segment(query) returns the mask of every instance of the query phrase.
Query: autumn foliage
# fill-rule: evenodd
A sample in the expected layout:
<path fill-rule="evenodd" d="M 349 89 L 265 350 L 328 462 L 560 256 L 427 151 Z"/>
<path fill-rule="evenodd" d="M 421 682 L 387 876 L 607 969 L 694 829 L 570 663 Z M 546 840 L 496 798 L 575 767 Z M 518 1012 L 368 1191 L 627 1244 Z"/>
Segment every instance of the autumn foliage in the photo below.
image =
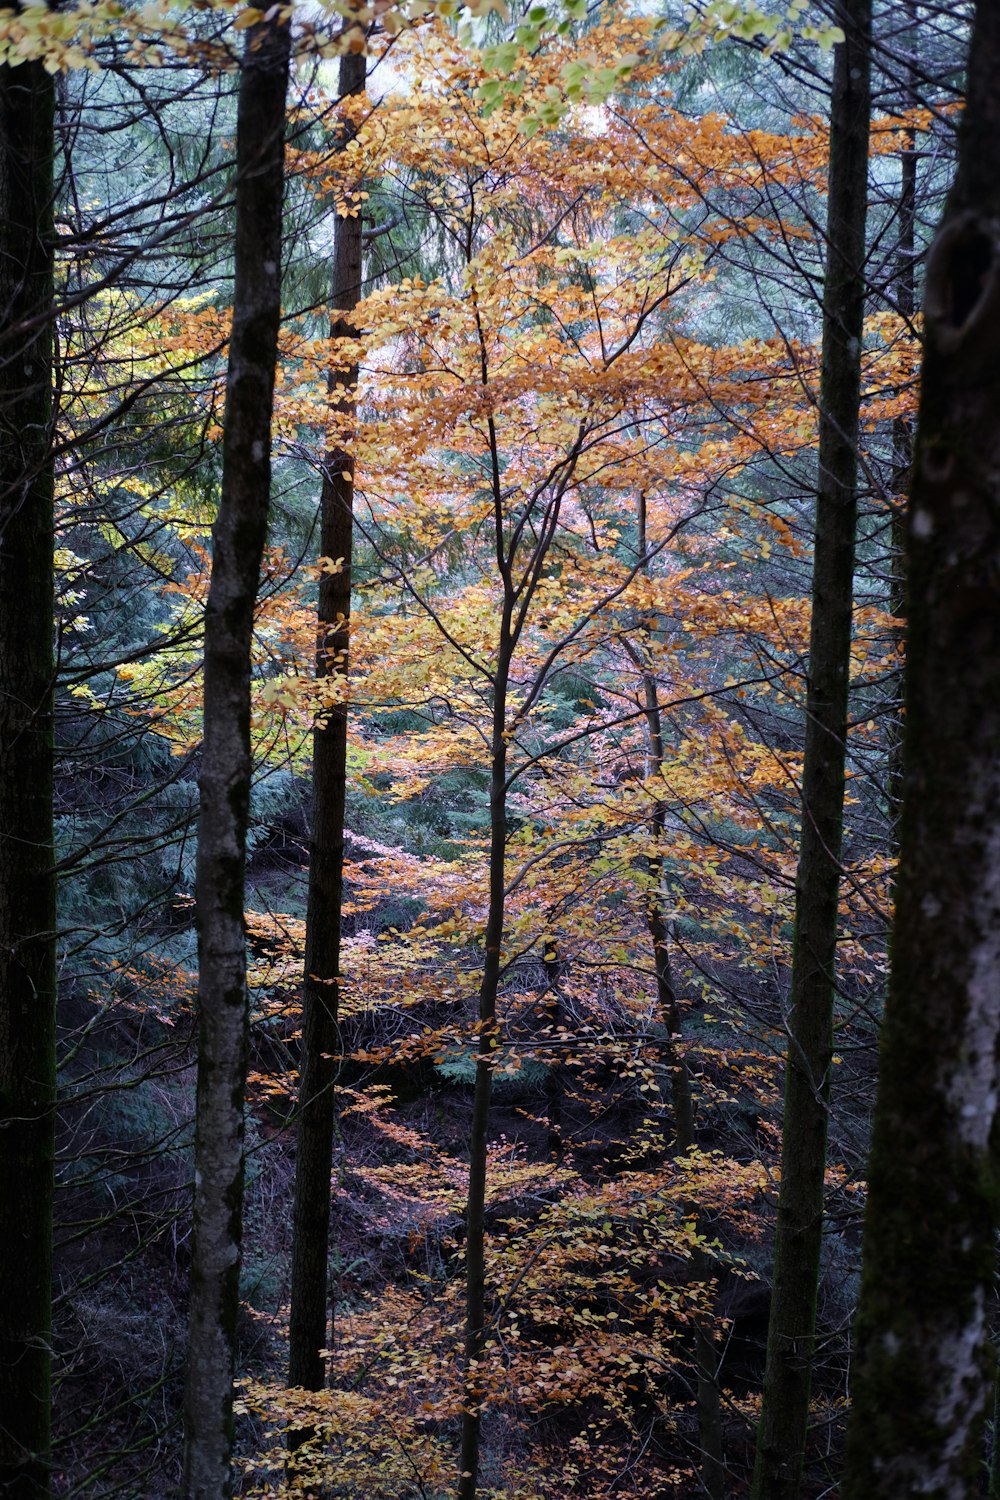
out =
<path fill-rule="evenodd" d="M 759 1341 L 780 1149 L 780 1080 L 797 848 L 819 340 L 808 298 L 821 268 L 815 223 L 824 194 L 829 132 L 820 113 L 758 109 L 749 125 L 721 91 L 691 85 L 698 58 L 647 15 L 566 6 L 568 24 L 482 51 L 441 13 L 370 31 L 369 94 L 339 102 L 326 92 L 321 27 L 304 40 L 286 158 L 289 203 L 302 237 L 288 277 L 275 403 L 275 507 L 255 618 L 252 727 L 256 779 L 247 924 L 251 1020 L 249 1229 L 284 1264 L 304 945 L 304 800 L 313 725 L 347 703 L 349 785 L 328 1390 L 286 1390 L 279 1372 L 288 1316 L 281 1276 L 246 1312 L 269 1355 L 250 1362 L 239 1388 L 239 1494 L 441 1496 L 455 1484 L 455 1435 L 468 1394 L 461 1347 L 469 1095 L 482 1042 L 475 1015 L 489 893 L 491 727 L 503 676 L 505 895 L 486 1196 L 487 1339 L 476 1382 L 483 1432 L 482 1494 L 500 1500 L 698 1494 L 704 1437 L 693 1354 L 698 1329 L 713 1349 L 731 1494 L 742 1493 L 759 1402 Z M 57 467 L 59 618 L 72 712 L 115 718 L 155 750 L 177 830 L 202 738 L 201 626 L 208 592 L 230 310 L 224 285 L 149 291 L 109 284 L 64 321 L 60 431 L 68 459 Z M 869 485 L 854 628 L 846 847 L 838 976 L 844 1095 L 867 1091 L 868 1063 L 854 1061 L 884 984 L 893 839 L 881 777 L 900 648 L 880 560 L 898 493 L 884 477 L 888 433 L 913 412 L 917 347 L 904 317 L 874 302 L 865 325 L 862 428 Z M 80 987 L 95 1012 L 180 1037 L 192 1017 L 190 862 L 178 831 L 168 921 L 125 958 L 103 950 L 81 962 Z M 355 549 L 349 674 L 314 675 L 316 581 L 346 561 L 317 555 L 311 521 L 327 454 L 353 455 Z M 372 235 L 355 339 L 330 341 L 331 309 L 301 269 L 329 249 L 328 223 L 362 207 Z M 97 541 L 155 592 L 156 616 L 115 662 L 92 668 Z M 848 1257 L 863 1173 L 853 1101 L 833 1136 L 827 1195 L 841 1232 L 830 1254 Z M 874 123 L 875 168 L 890 170 L 907 131 L 933 128 L 930 111 L 895 112 Z M 829 1306 L 832 1359 L 814 1400 L 836 1425 L 844 1400 L 841 1306 Z M 165 38 L 185 67 L 219 66 L 223 35 Z M 57 14 L 72 67 L 100 57 L 105 22 L 73 35 Z M 328 378 L 358 364 L 356 404 L 329 400 Z M 679 1075 L 690 1084 L 695 1144 L 679 1139 Z M 511 601 L 511 657 L 500 672 L 504 601 Z M 656 976 L 667 962 L 675 1005 L 668 1014 Z M 70 248 L 60 262 L 68 295 L 76 273 Z M 312 1434 L 289 1462 L 287 1433 Z M 782 306 L 789 285 L 806 310 Z"/>

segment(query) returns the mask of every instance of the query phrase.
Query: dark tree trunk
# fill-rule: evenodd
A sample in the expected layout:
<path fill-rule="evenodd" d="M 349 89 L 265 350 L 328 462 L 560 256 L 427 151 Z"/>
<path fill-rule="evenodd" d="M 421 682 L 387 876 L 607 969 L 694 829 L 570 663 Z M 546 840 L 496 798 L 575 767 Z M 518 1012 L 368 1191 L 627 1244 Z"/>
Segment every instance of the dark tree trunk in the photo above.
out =
<path fill-rule="evenodd" d="M 464 1396 L 458 1500 L 474 1500 L 477 1492 L 481 1427 L 481 1384 L 478 1372 L 486 1351 L 485 1207 L 488 1146 L 494 1054 L 498 1045 L 497 1008 L 505 911 L 505 876 L 507 773 L 506 711 L 508 683 L 513 651 L 510 590 L 507 586 L 500 629 L 500 651 L 494 688 L 490 793 L 490 843 L 488 911 L 484 942 L 485 952 L 479 997 L 478 1051 L 470 1141 L 470 1173 L 466 1212 L 466 1321 L 464 1363 Z"/>
<path fill-rule="evenodd" d="M 913 452 L 913 428 L 910 416 L 900 416 L 893 422 L 893 510 L 891 524 L 890 563 L 891 575 L 889 609 L 899 623 L 895 631 L 898 646 L 904 646 L 907 599 L 905 568 L 905 510 Z M 896 308 L 911 328 L 916 310 L 915 229 L 916 222 L 917 170 L 916 130 L 912 124 L 906 128 L 901 156 L 895 284 Z M 896 676 L 898 707 L 890 722 L 887 787 L 888 810 L 893 832 L 897 836 L 902 795 L 903 673 L 901 668 Z M 904 96 L 904 108 L 909 111 L 918 107 L 916 55 L 919 39 L 915 0 L 908 0 L 907 9 L 910 25 L 904 42 L 909 52 L 907 85 Z"/>
<path fill-rule="evenodd" d="M 797 1500 L 807 1429 L 822 1233 L 830 1071 L 832 1052 L 857 497 L 857 466 L 870 110 L 870 0 L 847 0 L 839 17 L 847 39 L 836 48 L 831 108 L 826 277 L 824 283 L 816 533 L 802 793 L 802 828 L 797 880 L 780 1188 L 766 1366 L 752 1492 L 754 1500 Z"/>
<path fill-rule="evenodd" d="M 51 449 L 54 86 L 40 61 L 0 67 L 0 1492 L 14 1500 L 38 1500 L 49 1493 L 51 1274 L 55 1072 L 55 887 L 53 851 L 53 473 Z"/>
<path fill-rule="evenodd" d="M 1000 1034 L 1000 483 L 1000 237 L 1000 6 L 981 0 L 976 7 L 956 180 L 929 257 L 925 293 L 925 348 L 907 543 L 909 596 L 903 807 L 892 962 L 872 1151 L 844 1500 L 894 1500 L 906 1494 L 960 1500 L 981 1493 L 984 1425 L 991 1403 L 990 1317 L 1000 1196 L 997 1162 L 998 1038 Z"/>
<path fill-rule="evenodd" d="M 291 1289 L 289 1384 L 317 1391 L 323 1387 L 325 1363 L 321 1353 L 327 1346 L 327 1284 L 336 1058 L 339 1049 L 338 994 L 342 917 L 348 711 L 346 697 L 324 714 L 313 735 L 313 792 L 306 939 Z M 322 574 L 319 588 L 316 678 L 338 679 L 346 686 L 349 644 L 354 455 L 338 443 L 326 454 L 321 499 L 321 554 L 341 570 Z M 337 219 L 331 296 L 336 315 L 330 325 L 330 340 L 357 336 L 350 317 L 360 298 L 362 270 L 362 216 L 358 214 Z M 330 411 L 339 428 L 352 425 L 358 372 L 357 365 L 329 379 Z M 340 96 L 360 94 L 365 88 L 366 56 L 351 53 L 340 60 Z"/>
<path fill-rule="evenodd" d="M 212 574 L 205 621 L 204 720 L 196 893 L 199 943 L 199 1038 L 193 1239 L 185 1403 L 185 1495 L 188 1500 L 219 1500 L 232 1494 L 232 1384 L 235 1370 L 243 1183 L 244 1109 L 247 1051 L 246 960 L 244 934 L 245 849 L 251 774 L 250 733 L 250 660 L 253 617 L 269 507 L 271 423 L 280 311 L 285 106 L 290 42 L 288 25 L 276 19 L 249 29 L 238 105 L 234 307 L 226 390 L 222 493 L 213 535 Z"/>

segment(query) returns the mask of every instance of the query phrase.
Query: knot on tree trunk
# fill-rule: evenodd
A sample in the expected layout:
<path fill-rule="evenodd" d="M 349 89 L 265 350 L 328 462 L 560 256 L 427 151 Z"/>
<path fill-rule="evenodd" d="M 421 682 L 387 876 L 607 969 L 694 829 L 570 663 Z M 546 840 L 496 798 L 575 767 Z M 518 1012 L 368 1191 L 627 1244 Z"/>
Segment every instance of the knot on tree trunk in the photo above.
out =
<path fill-rule="evenodd" d="M 970 336 L 991 323 L 1000 308 L 1000 223 L 971 209 L 953 217 L 943 225 L 932 245 L 928 260 L 925 312 L 928 335 L 943 353 L 949 354 L 970 343 Z"/>

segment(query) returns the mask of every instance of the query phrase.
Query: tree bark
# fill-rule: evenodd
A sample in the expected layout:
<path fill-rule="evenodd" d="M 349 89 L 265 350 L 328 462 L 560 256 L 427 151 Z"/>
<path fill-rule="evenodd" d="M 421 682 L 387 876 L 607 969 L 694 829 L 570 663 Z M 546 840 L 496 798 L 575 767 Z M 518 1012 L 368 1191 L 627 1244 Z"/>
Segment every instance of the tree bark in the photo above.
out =
<path fill-rule="evenodd" d="M 832 1050 L 857 497 L 857 465 L 870 109 L 871 0 L 846 0 L 839 17 L 847 39 L 836 48 L 831 108 L 826 274 L 824 286 L 820 397 L 819 468 L 802 798 L 802 828 L 797 880 L 781 1171 L 767 1355 L 752 1491 L 753 1500 L 797 1500 L 807 1431 L 822 1231 L 830 1072 Z"/>
<path fill-rule="evenodd" d="M 184 1493 L 188 1500 L 219 1500 L 232 1494 L 232 1384 L 235 1370 L 242 1218 L 245 1080 L 247 1061 L 247 1011 L 244 924 L 245 849 L 251 775 L 250 728 L 250 658 L 253 617 L 269 507 L 271 423 L 280 311 L 285 108 L 290 42 L 288 23 L 273 19 L 248 30 L 238 104 L 234 306 L 226 389 L 222 492 L 213 535 L 212 574 L 205 621 L 204 718 L 196 888 L 199 954 L 199 1039 L 192 1264 L 185 1399 Z"/>
<path fill-rule="evenodd" d="M 507 742 L 505 736 L 508 682 L 514 645 L 511 629 L 512 601 L 507 579 L 500 628 L 500 643 L 493 697 L 490 796 L 489 888 L 484 963 L 479 995 L 478 1051 L 470 1141 L 470 1174 L 466 1210 L 466 1320 L 464 1362 L 464 1404 L 462 1422 L 458 1500 L 474 1500 L 477 1492 L 481 1427 L 481 1390 L 478 1372 L 486 1349 L 485 1298 L 485 1204 L 492 1080 L 498 1037 L 496 1017 L 505 911 L 505 861 L 507 826 Z"/>
<path fill-rule="evenodd" d="M 900 648 L 904 646 L 907 603 L 905 544 L 906 496 L 909 489 L 913 450 L 913 422 L 909 415 L 897 417 L 893 424 L 893 506 L 890 543 L 890 612 L 899 623 L 895 628 L 895 637 Z M 916 311 L 916 283 L 915 240 L 917 185 L 916 127 L 909 123 L 904 133 L 904 143 L 900 158 L 900 181 L 898 207 L 898 232 L 894 286 L 897 311 L 911 329 Z M 903 692 L 903 667 L 895 675 L 897 705 L 889 724 L 887 797 L 894 851 L 898 855 L 898 829 L 902 796 Z M 907 13 L 910 25 L 904 44 L 911 50 L 907 65 L 907 83 L 902 104 L 908 112 L 918 108 L 916 56 L 919 40 L 916 0 L 907 0 Z"/>
<path fill-rule="evenodd" d="M 1000 1500 L 1000 1443 L 997 1438 L 1000 1434 L 1000 1363 L 994 1358 L 995 1363 L 992 1403 L 992 1421 L 991 1444 L 988 1468 L 987 1500 Z"/>
<path fill-rule="evenodd" d="M 346 697 L 327 711 L 313 734 L 313 792 L 307 915 L 291 1287 L 289 1385 L 318 1391 L 324 1384 L 325 1362 L 322 1352 L 327 1346 L 327 1271 L 331 1201 L 331 1170 L 335 1120 L 334 1089 L 339 1043 L 338 1011 L 343 885 L 348 709 Z M 321 555 L 341 564 L 341 571 L 320 575 L 316 679 L 339 678 L 346 684 L 348 671 L 353 517 L 353 454 L 337 442 L 325 456 L 321 500 Z M 361 212 L 337 219 L 331 296 L 334 312 L 329 339 L 357 337 L 350 318 L 361 296 L 363 223 Z M 330 376 L 328 391 L 330 410 L 338 424 L 351 426 L 356 408 L 357 363 L 347 371 Z M 350 53 L 341 59 L 339 87 L 341 98 L 364 92 L 367 57 Z"/>
<path fill-rule="evenodd" d="M 895 926 L 872 1151 L 844 1500 L 883 1500 L 911 1494 L 953 1500 L 979 1494 L 993 1359 L 988 1326 L 995 1271 L 995 1239 L 1000 1201 L 997 1161 L 998 1039 L 1000 1035 L 1000 486 L 1000 92 L 1000 7 L 982 0 L 976 6 L 957 174 L 927 265 L 922 386 L 907 537 L 909 594 L 903 808 Z"/>
<path fill-rule="evenodd" d="M 0 66 L 0 1133 L 0 1492 L 14 1500 L 37 1500 L 49 1494 L 51 1296 L 55 1078 L 55 885 L 53 849 L 53 555 L 52 374 L 54 82 L 40 61 Z"/>

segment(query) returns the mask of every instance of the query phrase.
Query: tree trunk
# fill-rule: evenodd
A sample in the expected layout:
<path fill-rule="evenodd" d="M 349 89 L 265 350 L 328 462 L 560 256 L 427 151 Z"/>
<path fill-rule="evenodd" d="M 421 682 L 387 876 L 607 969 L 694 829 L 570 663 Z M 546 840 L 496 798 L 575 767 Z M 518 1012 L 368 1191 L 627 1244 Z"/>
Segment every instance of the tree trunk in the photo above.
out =
<path fill-rule="evenodd" d="M 647 928 L 651 939 L 660 1020 L 667 1034 L 665 1049 L 674 1125 L 674 1154 L 680 1158 L 696 1147 L 694 1100 L 689 1069 L 681 1047 L 681 1024 L 670 956 L 670 928 L 665 903 L 661 849 L 666 833 L 666 807 L 657 802 L 649 824 L 655 851 L 649 862 L 651 885 L 647 900 Z M 711 1331 L 700 1318 L 694 1324 L 695 1377 L 702 1487 L 709 1500 L 724 1500 L 726 1480 L 718 1378 L 718 1357 Z M 642 675 L 647 739 L 647 779 L 661 774 L 664 758 L 662 722 L 656 676 L 640 653 L 628 648 Z M 692 1280 L 712 1276 L 713 1268 L 708 1256 L 696 1249 L 691 1258 L 690 1272 Z M 646 553 L 645 503 L 640 504 L 640 547 Z M 703 1233 L 703 1224 L 697 1203 L 687 1205 L 698 1233 Z"/>
<path fill-rule="evenodd" d="M 907 599 L 905 568 L 905 497 L 909 489 L 913 450 L 912 418 L 902 415 L 893 422 L 893 506 L 890 545 L 890 612 L 899 623 L 894 629 L 898 646 L 904 646 Z M 916 130 L 912 124 L 906 127 L 900 161 L 900 184 L 898 206 L 898 234 L 894 286 L 897 311 L 912 328 L 916 308 L 915 224 L 916 220 L 917 171 Z M 893 834 L 894 852 L 898 854 L 898 828 L 902 794 L 903 692 L 902 667 L 895 676 L 898 705 L 890 721 L 887 784 L 888 811 Z M 916 54 L 919 36 L 914 0 L 908 0 L 907 11 L 910 24 L 904 43 L 911 50 L 907 65 L 908 78 L 903 100 L 906 111 L 916 110 L 919 102 L 916 77 Z"/>
<path fill-rule="evenodd" d="M 992 1404 L 992 1421 L 991 1444 L 988 1471 L 987 1500 L 1000 1500 L 1000 1362 L 996 1359 L 994 1350 L 994 1361 L 995 1365 Z"/>
<path fill-rule="evenodd" d="M 997 1053 L 1000 1036 L 1000 487 L 1000 91 L 1000 7 L 980 0 L 976 7 L 956 180 L 927 262 L 922 388 L 907 540 L 909 595 L 903 813 L 892 960 L 873 1141 L 844 1500 L 888 1500 L 910 1494 L 954 1500 L 979 1494 L 993 1359 L 988 1330 L 1000 1196 L 997 1171 Z"/>
<path fill-rule="evenodd" d="M 481 1425 L 481 1391 L 478 1372 L 486 1347 L 485 1306 L 485 1206 L 488 1138 L 494 1056 L 498 1043 L 496 1015 L 505 911 L 505 888 L 507 743 L 505 738 L 507 691 L 513 645 L 511 634 L 511 600 L 509 587 L 505 587 L 498 665 L 494 687 L 490 793 L 490 827 L 489 888 L 483 973 L 480 986 L 478 1048 L 470 1144 L 470 1173 L 466 1212 L 466 1323 L 464 1361 L 464 1396 L 458 1500 L 474 1500 L 477 1492 Z"/>
<path fill-rule="evenodd" d="M 313 794 L 307 915 L 291 1287 L 289 1384 L 316 1391 L 323 1387 L 325 1366 L 322 1352 L 327 1346 L 327 1284 L 336 1055 L 339 1049 L 338 1010 L 342 910 L 348 710 L 346 697 L 326 712 L 313 734 Z M 321 498 L 321 555 L 340 564 L 340 572 L 323 572 L 319 583 L 316 679 L 337 678 L 346 684 L 348 665 L 353 515 L 353 454 L 335 443 L 325 457 Z M 330 325 L 330 340 L 357 336 L 349 318 L 360 298 L 362 270 L 362 215 L 337 218 L 331 296 L 336 315 Z M 357 364 L 346 372 L 331 375 L 327 391 L 331 412 L 338 424 L 351 424 L 356 407 Z M 366 56 L 351 53 L 341 59 L 339 88 L 342 98 L 365 90 Z"/>
<path fill-rule="evenodd" d="M 232 1494 L 232 1384 L 235 1370 L 243 1187 L 244 1104 L 247 1055 L 247 1012 L 244 925 L 245 848 L 251 775 L 250 732 L 250 657 L 253 617 L 269 507 L 271 422 L 280 310 L 285 107 L 290 41 L 288 24 L 276 19 L 249 29 L 238 105 L 234 307 L 226 390 L 222 492 L 213 535 L 212 574 L 205 621 L 204 718 L 196 888 L 199 949 L 199 1040 L 192 1265 L 186 1377 L 184 1492 L 188 1500 L 219 1500 Z"/>
<path fill-rule="evenodd" d="M 782 1155 L 772 1300 L 763 1395 L 752 1490 L 753 1500 L 797 1500 L 807 1429 L 822 1232 L 830 1068 L 832 1049 L 857 496 L 857 466 L 870 107 L 870 0 L 848 0 L 839 16 L 847 39 L 836 48 L 831 109 L 826 278 L 824 283 L 816 533 L 802 794 L 802 833 L 797 878 Z"/>
<path fill-rule="evenodd" d="M 55 887 L 53 845 L 53 557 L 52 374 L 54 85 L 40 61 L 0 67 L 0 1132 L 0 1492 L 14 1500 L 38 1500 L 49 1493 L 51 1293 L 55 1075 Z"/>

